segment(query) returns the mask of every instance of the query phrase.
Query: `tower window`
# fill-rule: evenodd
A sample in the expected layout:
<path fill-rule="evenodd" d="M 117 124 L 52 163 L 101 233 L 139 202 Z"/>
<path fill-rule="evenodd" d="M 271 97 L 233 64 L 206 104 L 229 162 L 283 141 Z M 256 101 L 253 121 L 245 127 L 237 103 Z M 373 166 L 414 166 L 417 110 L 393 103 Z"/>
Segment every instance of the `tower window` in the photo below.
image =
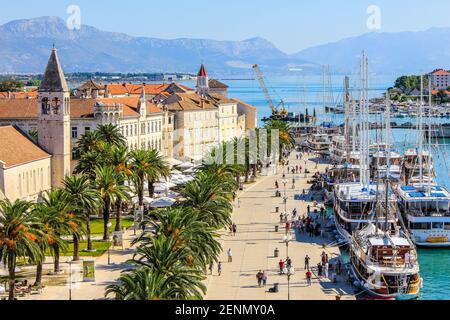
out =
<path fill-rule="evenodd" d="M 44 114 L 44 115 L 49 114 L 49 105 L 48 98 L 43 98 L 41 104 L 41 113 Z"/>
<path fill-rule="evenodd" d="M 56 96 L 52 101 L 52 106 L 53 114 L 58 114 L 60 109 L 60 102 L 58 98 Z"/>

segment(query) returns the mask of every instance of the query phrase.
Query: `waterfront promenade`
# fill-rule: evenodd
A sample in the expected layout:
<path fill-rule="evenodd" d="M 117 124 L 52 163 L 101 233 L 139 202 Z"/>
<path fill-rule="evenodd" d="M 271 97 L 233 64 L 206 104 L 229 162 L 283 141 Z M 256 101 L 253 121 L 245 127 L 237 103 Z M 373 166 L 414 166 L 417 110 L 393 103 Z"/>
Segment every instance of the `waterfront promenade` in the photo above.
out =
<path fill-rule="evenodd" d="M 284 191 L 282 169 L 279 169 L 279 174 L 259 177 L 255 183 L 247 185 L 243 191 L 239 193 L 239 206 L 237 199 L 234 204 L 233 220 L 237 225 L 237 233 L 234 237 L 227 231 L 221 231 L 223 250 L 222 257 L 223 271 L 221 276 L 217 276 L 217 265 L 215 265 L 214 274 L 205 280 L 208 290 L 205 300 L 284 300 L 288 299 L 287 276 L 278 274 L 278 263 L 281 258 L 286 260 L 286 246 L 283 240 L 285 233 L 284 224 L 280 224 L 279 213 L 274 212 L 276 206 L 280 207 L 280 212 L 284 211 L 283 198 L 275 198 L 275 180 L 279 183 L 283 195 Z M 338 283 L 333 283 L 327 279 L 319 279 L 314 271 L 312 286 L 307 287 L 304 266 L 304 258 L 307 253 L 311 257 L 310 266 L 314 268 L 320 260 L 320 255 L 324 249 L 321 245 L 331 240 L 318 237 L 312 238 L 292 232 L 293 240 L 289 245 L 289 254 L 296 272 L 290 279 L 290 296 L 292 300 L 334 300 L 337 295 L 343 295 L 341 299 L 353 299 L 351 288 L 340 277 Z M 72 300 L 86 300 L 103 299 L 106 287 L 118 279 L 121 271 L 128 266 L 124 263 L 133 256 L 134 250 L 130 248 L 130 242 L 133 238 L 133 230 L 128 230 L 124 238 L 124 250 L 114 248 L 111 252 L 111 265 L 108 265 L 108 254 L 96 258 L 96 281 L 92 283 L 77 282 L 75 277 L 72 289 Z M 319 164 L 317 168 L 315 163 L 310 160 L 314 156 L 306 156 L 300 161 L 295 160 L 295 152 L 290 159 L 290 166 L 300 164 L 304 168 L 306 159 L 306 167 L 311 172 L 306 179 L 303 174 L 296 174 L 296 189 L 292 189 L 292 174 L 286 174 L 287 208 L 289 214 L 296 207 L 300 216 L 306 213 L 308 203 L 314 211 L 312 203 L 293 199 L 295 194 L 301 194 L 304 188 L 307 192 L 310 186 L 306 183 L 316 171 L 324 171 L 327 165 Z M 66 271 L 65 275 L 53 276 L 52 285 L 47 285 L 42 294 L 34 295 L 18 299 L 49 300 L 65 300 L 69 299 L 68 270 L 67 257 L 62 257 L 61 268 Z M 268 282 L 266 289 L 257 287 L 256 274 L 259 270 L 268 272 Z M 331 259 L 339 255 L 339 250 L 335 247 L 325 249 Z M 269 293 L 268 289 L 275 283 L 279 283 L 279 293 Z M 228 264 L 227 251 L 231 247 L 233 254 L 233 262 Z M 46 271 L 52 268 L 52 258 L 45 266 Z M 280 253 L 279 258 L 274 258 L 274 251 L 277 247 Z M 279 231 L 275 232 L 275 225 L 279 225 Z"/>
<path fill-rule="evenodd" d="M 237 225 L 237 233 L 234 237 L 227 232 L 223 232 L 223 253 L 221 257 L 223 268 L 222 276 L 217 276 L 217 265 L 212 276 L 208 276 L 207 282 L 208 290 L 205 300 L 288 300 L 287 275 L 279 275 L 278 263 L 280 259 L 286 259 L 286 246 L 283 240 L 285 233 L 284 224 L 280 224 L 280 215 L 274 211 L 276 206 L 280 207 L 280 212 L 284 211 L 283 198 L 275 198 L 275 181 L 279 182 L 281 194 L 285 193 L 282 181 L 282 168 L 279 174 L 258 178 L 257 182 L 248 186 L 239 196 L 240 200 L 240 208 L 236 200 L 233 220 Z M 310 266 L 314 268 L 320 261 L 320 255 L 324 250 L 322 245 L 331 241 L 320 237 L 311 238 L 306 235 L 301 235 L 292 231 L 293 240 L 289 245 L 289 254 L 296 272 L 290 279 L 290 300 L 335 300 L 337 295 L 342 295 L 342 299 L 354 299 L 351 287 L 345 283 L 343 278 L 339 276 L 337 284 L 327 279 L 319 279 L 315 270 L 311 287 L 307 286 L 304 265 L 304 260 L 306 253 L 311 258 Z M 312 203 L 303 201 L 294 200 L 294 194 L 301 194 L 303 189 L 308 191 L 311 186 L 306 183 L 316 171 L 325 171 L 327 165 L 319 164 L 317 168 L 315 163 L 310 160 L 314 157 L 305 155 L 302 160 L 296 161 L 296 153 L 292 153 L 289 166 L 302 165 L 304 171 L 306 159 L 306 167 L 311 172 L 306 179 L 304 173 L 295 175 L 296 179 L 295 190 L 292 189 L 292 173 L 286 175 L 287 184 L 286 189 L 288 198 L 286 210 L 290 213 L 296 207 L 300 216 L 306 213 L 308 204 L 314 209 Z M 258 288 L 256 275 L 259 270 L 268 272 L 267 288 Z M 335 247 L 328 247 L 325 250 L 331 260 L 339 255 L 339 249 Z M 274 283 L 279 283 L 279 293 L 268 292 Z M 228 264 L 227 251 L 231 247 L 233 255 L 233 262 Z M 277 247 L 280 252 L 280 258 L 274 258 L 274 251 Z M 279 231 L 275 232 L 275 225 L 279 225 Z"/>

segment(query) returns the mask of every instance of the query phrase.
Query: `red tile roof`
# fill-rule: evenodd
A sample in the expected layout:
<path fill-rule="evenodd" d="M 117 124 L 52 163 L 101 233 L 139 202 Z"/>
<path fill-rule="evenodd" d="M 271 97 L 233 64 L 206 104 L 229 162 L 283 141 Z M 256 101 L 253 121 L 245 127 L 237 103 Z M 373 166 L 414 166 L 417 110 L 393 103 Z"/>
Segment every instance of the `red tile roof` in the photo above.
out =
<path fill-rule="evenodd" d="M 38 94 L 37 90 L 33 90 L 35 91 L 23 92 L 0 92 L 0 99 L 24 99 L 37 98 Z"/>
<path fill-rule="evenodd" d="M 434 70 L 431 74 L 436 75 L 450 75 L 450 72 L 442 69 L 438 69 Z"/>
<path fill-rule="evenodd" d="M 251 109 L 256 110 L 258 109 L 256 107 L 251 105 L 247 103 L 242 101 L 242 100 L 236 98 L 232 98 L 232 100 L 239 104 L 240 104 Z"/>
<path fill-rule="evenodd" d="M 25 134 L 18 129 L 12 126 L 0 127 L 0 160 L 5 163 L 6 168 L 52 157 L 52 156 L 43 150 L 26 136 Z"/>

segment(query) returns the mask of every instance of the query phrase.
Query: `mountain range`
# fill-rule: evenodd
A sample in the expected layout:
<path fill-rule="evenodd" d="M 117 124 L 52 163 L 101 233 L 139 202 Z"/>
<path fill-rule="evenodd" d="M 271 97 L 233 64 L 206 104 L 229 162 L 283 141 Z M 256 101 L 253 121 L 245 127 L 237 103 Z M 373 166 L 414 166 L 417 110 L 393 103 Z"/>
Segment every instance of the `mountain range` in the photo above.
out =
<path fill-rule="evenodd" d="M 331 64 L 335 73 L 354 73 L 358 71 L 358 59 L 363 49 L 369 54 L 371 72 L 382 74 L 403 74 L 416 73 L 421 70 L 427 72 L 436 68 L 450 68 L 450 28 L 434 28 L 421 32 L 371 33 L 309 48 L 295 54 L 286 54 L 274 46 L 271 42 L 258 37 L 242 41 L 223 41 L 183 38 L 170 40 L 144 37 L 135 37 L 121 33 L 103 31 L 91 26 L 84 25 L 78 30 L 69 30 L 64 20 L 58 17 L 41 17 L 37 18 L 12 21 L 0 26 L 0 73 L 42 73 L 47 62 L 50 49 L 53 45 L 57 47 L 65 72 L 122 72 L 126 73 L 153 72 L 166 72 L 195 73 L 201 63 L 205 63 L 211 74 L 218 76 L 251 75 L 251 66 L 257 62 L 265 72 L 286 74 L 293 69 L 302 69 L 309 73 L 321 73 L 321 64 Z"/>

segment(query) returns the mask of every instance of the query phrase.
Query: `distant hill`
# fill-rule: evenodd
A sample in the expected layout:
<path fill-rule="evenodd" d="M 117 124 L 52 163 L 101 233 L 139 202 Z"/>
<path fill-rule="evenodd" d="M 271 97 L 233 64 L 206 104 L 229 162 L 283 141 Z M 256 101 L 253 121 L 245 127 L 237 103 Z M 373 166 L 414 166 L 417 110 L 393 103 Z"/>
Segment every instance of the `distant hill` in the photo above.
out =
<path fill-rule="evenodd" d="M 176 39 L 170 40 L 142 37 L 135 37 L 120 33 L 102 31 L 94 27 L 83 25 L 80 30 L 70 31 L 63 19 L 56 17 L 41 17 L 32 19 L 12 21 L 0 26 L 0 73 L 42 73 L 45 67 L 51 46 L 55 43 L 66 72 L 128 72 L 135 73 L 166 72 L 195 73 L 202 62 L 206 64 L 211 74 L 215 76 L 252 76 L 251 67 L 255 63 L 260 64 L 265 73 L 276 73 L 287 75 L 289 69 L 302 69 L 309 73 L 321 73 L 321 64 L 331 64 L 334 71 L 343 74 L 349 74 L 358 72 L 359 57 L 363 49 L 367 51 L 370 61 L 370 72 L 389 75 L 416 74 L 421 70 L 428 72 L 436 68 L 450 69 L 450 28 L 434 28 L 420 32 L 383 33 L 379 32 L 370 33 L 306 49 L 296 54 L 289 55 L 276 48 L 273 44 L 263 38 L 254 38 L 243 41 L 221 41 L 201 39 Z"/>
<path fill-rule="evenodd" d="M 58 49 L 63 66 L 66 72 L 86 71 L 91 72 L 99 71 L 106 72 L 175 72 L 195 73 L 198 69 L 201 62 L 205 63 L 212 74 L 228 75 L 235 74 L 251 75 L 251 66 L 255 63 L 261 64 L 268 72 L 285 72 L 291 67 L 298 67 L 308 63 L 302 59 L 290 56 L 277 49 L 273 44 L 261 38 L 254 38 L 239 42 L 196 39 L 182 39 L 166 40 L 153 38 L 135 37 L 120 33 L 106 32 L 90 26 L 83 25 L 80 30 L 71 31 L 67 28 L 64 20 L 57 17 L 42 17 L 31 19 L 13 21 L 0 26 L 0 73 L 13 72 L 21 73 L 32 72 L 43 72 L 48 58 L 51 46 L 55 44 Z"/>
<path fill-rule="evenodd" d="M 409 32 L 387 33 L 375 32 L 362 35 L 357 37 L 349 38 L 336 42 L 318 46 L 304 50 L 292 56 L 296 58 L 314 61 L 319 64 L 331 64 L 337 72 L 344 73 L 357 72 L 359 63 L 358 59 L 363 49 L 367 52 L 369 59 L 369 67 L 371 72 L 390 75 L 413 74 L 418 74 L 422 71 L 426 73 L 438 68 L 450 69 L 450 28 L 433 28 L 428 30 L 419 32 Z"/>

